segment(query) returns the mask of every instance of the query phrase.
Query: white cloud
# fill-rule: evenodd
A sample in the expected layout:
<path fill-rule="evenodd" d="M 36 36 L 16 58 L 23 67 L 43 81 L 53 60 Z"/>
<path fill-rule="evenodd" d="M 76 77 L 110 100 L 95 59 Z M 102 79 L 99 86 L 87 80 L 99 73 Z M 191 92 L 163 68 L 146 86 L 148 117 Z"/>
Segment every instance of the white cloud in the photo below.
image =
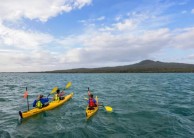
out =
<path fill-rule="evenodd" d="M 101 21 L 105 19 L 105 16 L 102 16 L 96 19 L 99 21 Z"/>
<path fill-rule="evenodd" d="M 159 12 L 153 12 L 148 10 L 147 12 L 146 10 L 143 12 L 130 12 L 125 15 L 126 16 L 125 18 L 120 15 L 119 18 L 117 15 L 115 19 L 116 22 L 110 25 L 106 26 L 103 27 L 98 30 L 105 31 L 111 31 L 109 32 L 117 31 L 121 31 L 127 33 L 125 32 L 136 33 L 140 31 L 138 30 L 153 30 L 159 28 L 163 28 L 168 24 L 172 21 L 171 20 L 170 16 L 168 16 L 160 15 Z"/>
<path fill-rule="evenodd" d="M 138 25 L 138 22 L 134 20 L 130 19 L 125 19 L 119 22 L 114 23 L 109 26 L 105 26 L 101 28 L 98 29 L 98 30 L 106 32 L 107 31 L 113 32 L 114 31 L 121 31 L 126 32 L 130 30 L 131 31 L 135 29 Z"/>
<path fill-rule="evenodd" d="M 82 48 L 73 48 L 68 51 L 67 52 L 63 57 L 61 61 L 62 63 L 67 61 L 72 63 L 73 64 L 94 63 L 104 63 L 107 65 L 111 63 L 120 62 L 120 63 L 125 62 L 133 61 L 134 59 L 137 60 L 138 58 L 149 57 L 149 55 L 153 53 L 158 51 L 168 45 L 169 41 L 170 33 L 168 29 L 164 28 L 165 29 L 161 29 L 155 30 L 142 32 L 142 34 L 137 36 L 136 35 L 126 34 L 121 35 L 120 33 L 115 35 L 107 32 L 101 33 L 103 32 L 95 32 L 97 31 L 89 32 L 85 32 L 85 34 L 81 36 L 73 36 L 68 40 L 79 40 L 74 43 L 78 43 L 82 44 Z"/>
<path fill-rule="evenodd" d="M 161 55 L 161 51 L 166 51 L 163 49 L 175 49 L 180 48 L 185 50 L 187 48 L 194 49 L 194 44 L 192 39 L 194 38 L 194 28 L 184 28 L 176 30 L 171 30 L 167 28 L 147 29 L 138 28 L 142 24 L 140 22 L 134 26 L 136 26 L 133 31 L 124 29 L 123 30 L 118 27 L 114 24 L 115 25 L 105 26 L 110 29 L 105 30 L 105 28 L 95 28 L 89 29 L 84 33 L 79 36 L 68 36 L 68 42 L 75 46 L 79 44 L 79 48 L 75 47 L 71 49 L 70 48 L 62 58 L 61 63 L 70 62 L 72 67 L 87 66 L 87 63 L 90 63 L 90 67 L 103 66 L 110 66 L 116 63 L 120 64 L 124 63 L 128 63 L 134 61 L 136 61 L 148 58 L 155 58 L 156 55 Z M 123 28 L 127 28 L 128 24 L 123 21 L 116 23 L 123 26 Z M 162 53 L 163 56 L 167 56 L 166 53 Z M 67 43 L 67 39 L 63 42 Z M 93 62 L 96 65 L 92 65 Z"/>
<path fill-rule="evenodd" d="M 43 22 L 47 21 L 48 19 L 57 15 L 63 12 L 68 12 L 74 9 L 79 9 L 86 5 L 90 4 L 91 2 L 91 0 L 35 0 L 31 1 L 21 0 L 14 1 L 16 0 L 7 0 L 5 1 L 1 1 L 0 4 L 0 20 L 7 20 L 12 21 L 17 20 L 23 18 L 33 19 L 37 19 Z"/>
<path fill-rule="evenodd" d="M 191 13 L 194 14 L 194 9 L 192 9 Z"/>
<path fill-rule="evenodd" d="M 92 26 L 97 22 L 99 22 L 105 20 L 105 16 L 101 16 L 97 18 L 93 18 L 84 20 L 80 20 L 79 22 L 84 24 L 86 26 Z"/>
<path fill-rule="evenodd" d="M 127 64 L 131 62 L 137 61 L 148 58 L 153 57 L 162 50 L 166 48 L 193 48 L 194 28 L 189 28 L 172 31 L 167 28 L 163 28 L 150 30 L 138 30 L 136 27 L 137 33 L 132 33 L 123 31 L 118 28 L 114 28 L 114 32 L 106 31 L 97 31 L 97 28 L 90 28 L 83 33 L 79 35 L 71 35 L 62 39 L 51 38 L 53 39 L 47 44 L 55 42 L 55 45 L 59 45 L 59 47 L 63 47 L 64 49 L 56 53 L 50 50 L 43 51 L 40 46 L 44 44 L 44 42 L 34 39 L 39 46 L 37 46 L 37 49 L 30 51 L 26 49 L 24 53 L 16 52 L 12 51 L 13 55 L 10 50 L 0 50 L 0 53 L 2 61 L 0 61 L 2 65 L 5 64 L 3 69 L 8 68 L 6 63 L 13 63 L 14 66 L 22 71 L 29 71 L 52 70 L 69 68 L 86 67 L 94 67 L 109 66 Z M 15 67 L 10 67 L 11 71 Z M 22 65 L 25 69 L 20 68 Z M 163 52 L 163 57 L 165 54 Z M 37 35 L 41 37 L 41 35 Z"/>
<path fill-rule="evenodd" d="M 117 21 L 120 21 L 122 19 L 122 15 L 119 15 L 115 17 L 116 22 Z"/>
<path fill-rule="evenodd" d="M 179 31 L 174 33 L 176 33 L 174 37 L 173 42 L 174 46 L 180 48 L 185 48 L 183 49 L 188 48 L 194 48 L 194 40 L 193 42 L 194 34 L 194 27 L 192 28 L 186 28 L 179 30 L 177 30 Z"/>
<path fill-rule="evenodd" d="M 53 37 L 51 35 L 38 32 L 28 31 L 13 29 L 11 29 L 1 24 L 0 25 L 0 44 L 2 45 L 16 47 L 23 49 L 32 49 L 37 48 L 42 45 L 50 43 L 53 39 Z"/>
<path fill-rule="evenodd" d="M 184 10 L 180 13 L 185 14 L 188 12 L 185 10 Z"/>
<path fill-rule="evenodd" d="M 53 54 L 50 53 L 52 52 L 45 50 L 46 51 L 37 50 L 33 50 L 29 51 L 29 50 L 24 51 L 12 50 L 2 51 L 1 49 L 0 54 L 1 58 L 0 63 L 2 65 L 0 69 L 0 71 L 5 71 L 9 72 L 16 71 L 22 72 L 23 71 L 36 71 L 52 69 L 58 65 L 57 59 L 57 55 Z"/>
<path fill-rule="evenodd" d="M 115 26 L 115 28 L 121 31 L 134 29 L 136 26 L 136 25 L 135 21 L 128 19 L 127 19 L 122 22 L 117 23 L 112 26 Z"/>
<path fill-rule="evenodd" d="M 155 58 L 156 55 L 166 55 L 167 49 L 180 49 L 179 52 L 187 49 L 194 49 L 194 44 L 193 40 L 194 36 L 194 28 L 185 28 L 177 30 L 171 30 L 165 26 L 172 20 L 169 16 L 161 16 L 160 12 L 144 11 L 147 13 L 137 12 L 132 12 L 125 16 L 121 15 L 117 16 L 115 23 L 103 25 L 99 28 L 95 23 L 95 21 L 99 23 L 107 18 L 104 16 L 100 16 L 96 18 L 80 21 L 87 25 L 86 26 L 85 31 L 78 35 L 73 35 L 65 36 L 62 38 L 56 38 L 52 35 L 35 31 L 14 29 L 4 25 L 3 20 L 7 20 L 11 21 L 20 19 L 22 18 L 37 19 L 43 22 L 63 12 L 67 12 L 77 8 L 81 8 L 86 5 L 91 3 L 91 0 L 55 0 L 51 1 L 43 0 L 27 2 L 22 0 L 11 5 L 9 4 L 10 0 L 8 0 L 1 4 L 0 5 L 1 10 L 0 13 L 0 54 L 1 58 L 0 62 L 1 66 L 0 71 L 38 71 L 82 67 L 97 67 L 117 65 L 128 64 L 131 62 L 142 60 L 148 58 Z"/>
<path fill-rule="evenodd" d="M 52 51 L 49 51 L 43 48 L 47 45 L 47 49 L 50 43 L 54 42 L 54 37 L 48 34 L 43 33 L 39 32 L 15 29 L 12 29 L 7 27 L 2 24 L 0 24 L 0 55 L 1 59 L 0 62 L 1 66 L 0 71 L 23 71 L 44 70 L 44 66 L 50 68 L 50 66 L 55 58 L 55 54 L 52 54 Z"/>
<path fill-rule="evenodd" d="M 187 57 L 192 60 L 194 60 L 194 54 L 190 55 Z"/>

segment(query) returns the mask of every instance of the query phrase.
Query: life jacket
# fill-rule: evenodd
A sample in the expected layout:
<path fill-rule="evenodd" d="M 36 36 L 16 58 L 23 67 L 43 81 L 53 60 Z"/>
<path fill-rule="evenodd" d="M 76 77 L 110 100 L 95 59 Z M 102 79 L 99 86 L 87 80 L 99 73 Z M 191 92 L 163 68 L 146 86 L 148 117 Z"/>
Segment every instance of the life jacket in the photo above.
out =
<path fill-rule="evenodd" d="M 36 107 L 38 108 L 42 108 L 43 106 L 42 102 L 39 100 L 36 102 Z"/>
<path fill-rule="evenodd" d="M 89 98 L 89 106 L 91 107 L 95 106 L 95 104 L 93 98 Z"/>
<path fill-rule="evenodd" d="M 54 99 L 54 101 L 59 101 L 60 99 L 58 95 L 59 94 L 55 94 Z"/>

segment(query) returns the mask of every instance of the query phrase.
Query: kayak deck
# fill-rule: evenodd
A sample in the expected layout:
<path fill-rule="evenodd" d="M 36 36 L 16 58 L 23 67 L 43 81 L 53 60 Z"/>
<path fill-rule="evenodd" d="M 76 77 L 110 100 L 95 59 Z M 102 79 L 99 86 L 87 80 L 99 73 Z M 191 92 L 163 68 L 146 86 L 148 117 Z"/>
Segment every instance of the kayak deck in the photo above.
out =
<path fill-rule="evenodd" d="M 86 109 L 86 118 L 88 119 L 92 116 L 97 112 L 99 107 L 97 106 L 98 107 L 92 107 L 95 109 L 89 110 L 89 106 L 87 106 Z M 96 98 L 95 98 L 98 106 L 98 98 L 96 95 Z"/>
<path fill-rule="evenodd" d="M 42 112 L 45 111 L 50 110 L 57 107 L 61 105 L 67 101 L 72 98 L 73 94 L 74 93 L 70 93 L 70 94 L 65 96 L 63 100 L 56 101 L 52 101 L 49 103 L 50 104 L 44 107 L 39 109 L 40 108 L 34 108 L 28 111 L 23 112 L 19 111 L 19 114 L 21 118 L 26 118 Z"/>

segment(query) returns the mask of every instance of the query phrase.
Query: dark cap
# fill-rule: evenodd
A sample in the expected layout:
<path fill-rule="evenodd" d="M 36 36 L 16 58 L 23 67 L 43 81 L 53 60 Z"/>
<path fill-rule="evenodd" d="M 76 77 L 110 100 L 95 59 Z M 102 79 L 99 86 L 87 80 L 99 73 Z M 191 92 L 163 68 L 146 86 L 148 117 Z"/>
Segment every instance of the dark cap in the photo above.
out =
<path fill-rule="evenodd" d="M 56 92 L 59 93 L 60 91 L 58 88 Z"/>

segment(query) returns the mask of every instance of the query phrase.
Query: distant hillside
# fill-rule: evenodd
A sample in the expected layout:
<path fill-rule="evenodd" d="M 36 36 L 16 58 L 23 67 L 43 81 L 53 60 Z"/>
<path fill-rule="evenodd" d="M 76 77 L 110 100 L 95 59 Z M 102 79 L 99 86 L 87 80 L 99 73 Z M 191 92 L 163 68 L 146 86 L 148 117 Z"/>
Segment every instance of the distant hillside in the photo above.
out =
<path fill-rule="evenodd" d="M 189 72 L 194 72 L 194 66 L 193 64 L 175 63 L 168 63 L 157 61 L 147 60 L 145 60 L 135 64 L 122 66 L 110 67 L 92 68 L 79 68 L 75 69 L 61 70 L 47 71 L 44 73 L 171 73 L 182 72 L 180 73 Z"/>

